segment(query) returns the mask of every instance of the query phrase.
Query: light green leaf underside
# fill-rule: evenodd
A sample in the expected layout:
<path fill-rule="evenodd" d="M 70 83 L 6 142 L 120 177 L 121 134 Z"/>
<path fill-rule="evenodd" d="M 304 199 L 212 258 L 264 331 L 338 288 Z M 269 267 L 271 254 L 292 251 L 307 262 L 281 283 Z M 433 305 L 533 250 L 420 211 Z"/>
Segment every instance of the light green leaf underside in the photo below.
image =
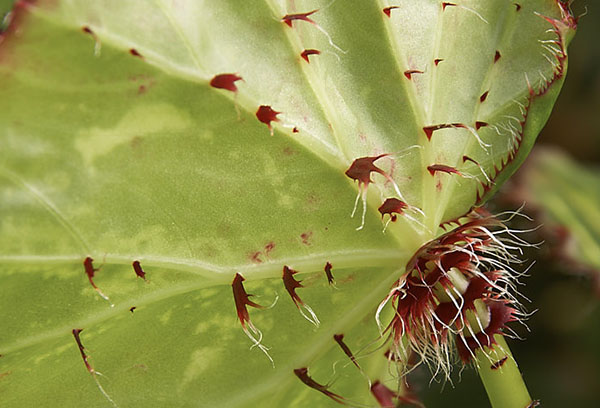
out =
<path fill-rule="evenodd" d="M 372 313 L 417 247 L 435 235 L 439 223 L 465 213 L 474 203 L 479 181 L 442 174 L 431 177 L 427 165 L 447 164 L 483 179 L 479 169 L 460 160 L 467 154 L 491 173 L 512 148 L 510 135 L 501 125 L 521 117 L 519 105 L 527 94 L 525 75 L 535 85 L 553 73 L 538 40 L 555 38 L 548 23 L 532 12 L 560 17 L 553 1 L 525 5 L 517 15 L 512 2 L 463 3 L 482 17 L 462 7 L 443 10 L 435 1 L 402 6 L 389 18 L 382 13 L 384 2 L 295 2 L 296 8 L 267 0 L 202 2 L 60 1 L 21 8 L 17 25 L 0 46 L 0 265 L 1 304 L 0 331 L 0 394 L 6 406 L 109 406 L 84 366 L 70 330 L 83 327 L 81 336 L 105 389 L 119 406 L 248 406 L 307 406 L 335 404 L 296 380 L 291 369 L 306 366 L 321 384 L 333 378 L 332 364 L 339 360 L 334 391 L 370 405 L 366 380 L 347 361 L 331 337 L 342 331 L 354 351 L 378 337 Z M 383 234 L 377 207 L 395 192 L 378 174 L 370 188 L 365 229 L 356 231 L 361 219 L 349 218 L 357 191 L 343 173 L 355 158 L 392 152 L 377 165 L 392 173 L 407 201 L 423 210 L 422 227 L 402 218 Z M 236 316 L 230 284 L 236 271 L 247 277 L 246 288 L 260 304 L 269 304 L 278 292 L 280 300 L 271 310 L 249 312 L 277 364 L 275 370 L 243 334 Z M 324 323 L 317 331 L 298 313 L 280 281 L 283 264 L 300 270 L 306 287 L 298 293 Z M 560 84 L 556 84 L 546 96 L 535 101 L 521 153 L 511 166 L 517 167 L 546 119 Z M 486 153 L 466 129 L 440 129 L 428 143 L 422 127 L 446 122 L 473 125 L 477 120 L 496 125 L 480 129 L 481 140 L 491 145 Z M 90 287 L 80 263 L 89 254 L 102 266 L 94 281 L 112 299 L 113 309 Z M 213 75 L 232 72 L 242 75 L 237 94 L 209 87 Z M 253 115 L 262 103 L 282 112 L 273 134 Z M 363 360 L 372 380 L 388 378 L 386 361 L 379 352 Z M 312 17 L 327 34 L 305 21 L 295 21 L 291 29 L 279 21 L 283 15 L 320 8 Z M 339 289 L 328 287 L 322 268 L 331 261 Z M 149 284 L 136 277 L 130 264 L 136 258 L 148 273 Z M 322 50 L 308 65 L 299 55 L 305 47 Z M 94 37 L 81 31 L 84 25 L 94 31 L 102 47 L 96 56 Z M 408 80 L 403 73 L 411 68 L 424 71 Z M 498 48 L 503 56 L 495 65 L 492 58 Z M 486 89 L 490 93 L 484 105 L 478 99 Z M 134 47 L 144 58 L 129 54 Z"/>

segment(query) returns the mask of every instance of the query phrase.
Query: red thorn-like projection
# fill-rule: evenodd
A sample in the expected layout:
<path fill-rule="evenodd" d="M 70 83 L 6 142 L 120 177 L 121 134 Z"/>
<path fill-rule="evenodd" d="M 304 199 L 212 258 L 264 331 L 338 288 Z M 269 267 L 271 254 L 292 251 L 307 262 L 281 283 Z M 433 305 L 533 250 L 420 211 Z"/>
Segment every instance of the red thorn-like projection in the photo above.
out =
<path fill-rule="evenodd" d="M 138 308 L 135 306 L 133 306 L 129 308 L 129 310 L 131 313 L 135 313 L 133 312 Z"/>
<path fill-rule="evenodd" d="M 425 72 L 420 70 L 410 69 L 412 70 L 408 70 L 404 71 L 404 74 L 407 79 L 410 80 L 412 79 L 412 75 L 415 74 L 422 74 Z"/>
<path fill-rule="evenodd" d="M 329 262 L 327 262 L 324 268 L 324 269 L 329 285 L 331 285 L 335 283 L 334 278 L 332 274 L 332 264 Z"/>
<path fill-rule="evenodd" d="M 404 211 L 408 206 L 406 203 L 396 198 L 387 198 L 384 202 L 378 209 L 383 219 L 386 214 L 389 214 L 392 222 L 395 222 L 397 219 L 397 215 L 403 215 Z"/>
<path fill-rule="evenodd" d="M 482 103 L 486 100 L 489 93 L 489 91 L 485 91 L 480 97 L 480 102 Z"/>
<path fill-rule="evenodd" d="M 446 7 L 448 7 L 457 6 L 457 4 L 448 2 L 442 2 L 442 10 L 445 11 Z"/>
<path fill-rule="evenodd" d="M 317 29 L 324 35 L 325 35 L 330 45 L 335 48 L 339 51 L 344 53 L 347 52 L 343 50 L 334 43 L 330 35 L 322 27 L 309 17 L 318 11 L 317 9 L 311 11 L 303 13 L 288 14 L 282 17 L 281 21 L 287 25 L 291 28 L 293 28 L 293 21 L 303 21 L 311 24 Z"/>
<path fill-rule="evenodd" d="M 379 381 L 375 381 L 371 386 L 371 392 L 377 401 L 381 408 L 394 408 L 407 404 L 422 408 L 426 408 L 416 397 L 411 394 L 402 395 L 395 392 L 390 389 Z M 400 405 L 397 405 L 394 401 L 394 399 L 397 399 Z"/>
<path fill-rule="evenodd" d="M 475 129 L 478 130 L 482 127 L 484 127 L 488 126 L 488 123 L 481 121 L 476 121 L 475 124 Z"/>
<path fill-rule="evenodd" d="M 145 282 L 146 280 L 146 276 L 145 278 L 146 273 L 143 270 L 139 261 L 138 260 L 134 260 L 132 264 L 134 271 L 137 277 L 142 278 Z"/>
<path fill-rule="evenodd" d="M 238 89 L 235 83 L 236 81 L 243 80 L 243 78 L 236 74 L 227 73 L 223 74 L 220 74 L 213 77 L 210 82 L 210 86 L 219 89 L 224 89 L 236 93 Z"/>
<path fill-rule="evenodd" d="M 521 9 L 521 5 L 517 3 L 514 3 L 515 7 L 516 7 L 516 11 L 519 12 Z"/>
<path fill-rule="evenodd" d="M 447 124 L 442 124 L 434 125 L 423 127 L 423 131 L 424 131 L 428 140 L 432 140 L 431 139 L 433 135 L 433 132 L 441 129 L 458 128 L 466 128 L 468 127 L 464 124 L 460 123 L 451 123 Z"/>
<path fill-rule="evenodd" d="M 463 123 L 446 123 L 442 124 L 438 124 L 423 127 L 423 131 L 430 142 L 434 132 L 438 130 L 445 129 L 465 129 L 471 133 L 478 143 L 483 150 L 487 151 L 487 148 L 491 146 L 483 142 L 478 133 L 476 129 Z M 481 124 L 485 122 L 477 122 Z"/>
<path fill-rule="evenodd" d="M 110 303 L 109 297 L 104 294 L 96 285 L 93 280 L 95 273 L 102 268 L 94 268 L 93 263 L 93 259 L 89 256 L 85 258 L 83 263 L 85 272 L 87 276 L 90 283 L 96 292 L 104 299 Z M 115 306 L 111 302 L 111 307 Z"/>
<path fill-rule="evenodd" d="M 395 222 L 398 215 L 402 215 L 414 222 L 418 224 L 422 224 L 418 220 L 413 217 L 406 212 L 407 210 L 424 214 L 421 210 L 416 207 L 409 205 L 405 202 L 396 198 L 387 198 L 383 203 L 378 209 L 383 219 L 386 214 L 390 215 L 390 219 L 386 223 L 383 231 L 385 232 L 390 222 Z"/>
<path fill-rule="evenodd" d="M 320 321 L 312 309 L 302 301 L 300 297 L 296 294 L 296 289 L 304 287 L 302 286 L 301 281 L 297 281 L 293 276 L 295 274 L 299 272 L 292 269 L 287 266 L 283 266 L 283 271 L 282 278 L 286 289 L 292 300 L 304 318 L 313 324 L 318 327 L 320 325 Z M 308 312 L 308 316 L 304 311 Z"/>
<path fill-rule="evenodd" d="M 464 177 L 464 174 L 460 172 L 460 171 L 453 167 L 441 164 L 435 164 L 427 167 L 427 169 L 432 176 L 439 172 L 449 174 L 455 174 Z"/>
<path fill-rule="evenodd" d="M 135 48 L 131 48 L 129 51 L 129 53 L 133 56 L 143 59 L 143 57 Z"/>
<path fill-rule="evenodd" d="M 253 295 L 247 293 L 243 285 L 244 278 L 238 273 L 236 273 L 232 285 L 234 299 L 238 318 L 244 332 L 253 342 L 253 347 L 258 347 L 269 359 L 274 367 L 274 363 L 268 352 L 268 348 L 261 344 L 262 338 L 262 332 L 254 326 L 250 319 L 250 318 L 247 308 L 249 306 L 260 309 L 264 309 L 266 308 L 248 299 Z"/>
<path fill-rule="evenodd" d="M 330 391 L 329 390 L 327 385 L 323 385 L 318 383 L 309 376 L 308 372 L 308 368 L 304 367 L 302 368 L 294 369 L 293 371 L 296 376 L 306 385 L 320 392 L 333 400 L 338 403 L 345 405 L 347 404 L 346 399 L 341 396 Z"/>
<path fill-rule="evenodd" d="M 394 9 L 398 9 L 401 7 L 397 6 L 388 6 L 390 7 L 386 7 L 382 10 L 385 15 L 389 18 L 391 17 L 391 11 Z"/>
<path fill-rule="evenodd" d="M 501 58 L 501 54 L 497 49 L 494 56 L 494 63 L 495 63 Z"/>
<path fill-rule="evenodd" d="M 375 165 L 374 162 L 384 157 L 389 156 L 388 153 L 376 156 L 358 158 L 354 160 L 350 167 L 346 170 L 345 175 L 351 179 L 357 181 L 359 189 L 351 216 L 354 217 L 357 207 L 359 199 L 362 197 L 363 209 L 361 225 L 356 230 L 361 230 L 364 226 L 366 211 L 366 202 L 368 185 L 372 183 L 371 177 L 371 173 L 374 172 L 379 174 L 386 178 L 393 186 L 396 192 L 401 199 L 405 201 L 396 183 L 390 175 Z"/>
<path fill-rule="evenodd" d="M 315 21 L 309 18 L 309 16 L 310 16 L 318 11 L 318 9 L 316 9 L 309 12 L 292 14 L 288 14 L 282 17 L 281 21 L 283 22 L 291 28 L 293 27 L 293 21 L 303 21 L 316 25 Z"/>
<path fill-rule="evenodd" d="M 504 357 L 491 365 L 490 368 L 492 370 L 497 370 L 504 365 L 508 358 L 506 355 L 505 357 Z"/>
<path fill-rule="evenodd" d="M 301 56 L 307 63 L 310 63 L 309 56 L 312 55 L 319 55 L 322 53 L 318 50 L 316 49 L 306 49 L 302 51 Z"/>
<path fill-rule="evenodd" d="M 89 362 L 89 357 L 85 351 L 85 348 L 82 343 L 80 336 L 80 334 L 84 329 L 73 329 L 72 332 L 80 352 L 82 358 L 84 362 L 85 367 L 92 377 L 98 388 L 103 395 L 112 405 L 116 407 L 116 404 L 104 389 L 101 385 L 97 377 L 97 376 L 102 374 L 95 370 Z"/>
<path fill-rule="evenodd" d="M 438 66 L 439 63 L 444 61 L 444 59 L 437 58 L 439 59 L 434 59 L 434 62 L 435 66 Z"/>
<path fill-rule="evenodd" d="M 281 112 L 273 110 L 270 106 L 266 105 L 260 105 L 256 113 L 256 117 L 257 117 L 259 121 L 267 125 L 270 131 L 271 135 L 273 135 L 273 130 L 271 122 L 279 122 L 279 119 L 277 117 Z"/>
<path fill-rule="evenodd" d="M 345 343 L 343 340 L 344 336 L 343 334 L 334 334 L 334 337 L 333 335 L 334 340 L 340 347 L 344 353 L 358 369 L 362 371 L 362 370 L 353 354 L 350 349 Z"/>

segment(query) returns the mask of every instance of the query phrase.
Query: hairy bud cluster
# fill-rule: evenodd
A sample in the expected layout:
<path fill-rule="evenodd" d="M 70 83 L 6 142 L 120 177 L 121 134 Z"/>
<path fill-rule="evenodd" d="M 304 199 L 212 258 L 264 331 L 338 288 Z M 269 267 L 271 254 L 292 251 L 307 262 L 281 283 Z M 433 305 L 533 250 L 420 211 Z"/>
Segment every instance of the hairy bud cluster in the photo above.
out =
<path fill-rule="evenodd" d="M 391 342 L 391 352 L 389 358 L 407 363 L 413 351 L 421 361 L 427 363 L 435 376 L 440 373 L 449 378 L 453 363 L 459 357 L 464 364 L 474 360 L 477 348 L 486 353 L 485 348 L 496 344 L 494 335 L 501 334 L 513 337 L 518 337 L 506 324 L 512 321 L 522 321 L 528 317 L 517 298 L 518 279 L 526 273 L 517 271 L 510 266 L 521 263 L 522 246 L 533 246 L 515 234 L 523 231 L 509 229 L 500 218 L 479 210 L 470 214 L 468 221 L 421 247 L 407 265 L 405 275 L 397 281 L 387 297 L 380 305 L 376 317 L 381 329 L 380 314 L 386 304 L 391 303 L 394 313 L 390 323 L 382 331 Z"/>

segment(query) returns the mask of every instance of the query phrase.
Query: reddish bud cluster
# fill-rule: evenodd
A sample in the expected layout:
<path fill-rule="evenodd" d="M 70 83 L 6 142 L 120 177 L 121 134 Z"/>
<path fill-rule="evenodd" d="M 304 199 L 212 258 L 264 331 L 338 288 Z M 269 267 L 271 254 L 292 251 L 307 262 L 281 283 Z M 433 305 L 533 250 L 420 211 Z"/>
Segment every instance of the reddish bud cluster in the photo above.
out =
<path fill-rule="evenodd" d="M 513 252 L 516 243 L 522 246 L 531 245 L 518 237 L 497 218 L 477 213 L 472 213 L 469 221 L 421 247 L 407 265 L 407 274 L 398 280 L 388 296 L 379 307 L 378 314 L 390 300 L 395 312 L 393 318 L 384 331 L 392 341 L 392 354 L 396 358 L 407 362 L 411 350 L 436 373 L 442 372 L 449 377 L 452 365 L 454 343 L 462 363 L 467 363 L 475 357 L 475 351 L 495 344 L 494 334 L 505 334 L 509 322 L 522 319 L 525 315 L 514 294 L 516 281 L 522 275 L 511 268 L 511 264 L 520 262 Z M 408 340 L 408 348 L 403 341 L 403 337 Z"/>

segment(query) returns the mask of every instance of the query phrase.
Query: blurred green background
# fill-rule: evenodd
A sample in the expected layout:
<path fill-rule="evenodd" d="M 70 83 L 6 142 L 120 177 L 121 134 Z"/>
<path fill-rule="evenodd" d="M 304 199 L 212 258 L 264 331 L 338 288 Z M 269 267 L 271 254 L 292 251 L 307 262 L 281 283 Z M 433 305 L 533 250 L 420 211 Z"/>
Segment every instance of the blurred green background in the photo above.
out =
<path fill-rule="evenodd" d="M 600 406 L 600 295 L 593 287 L 591 277 L 574 273 L 566 263 L 558 262 L 552 255 L 553 247 L 546 243 L 540 250 L 530 251 L 525 255 L 536 262 L 521 292 L 532 301 L 526 306 L 530 310 L 539 309 L 528 321 L 531 333 L 522 327 L 514 327 L 526 341 L 510 341 L 510 345 L 523 373 L 533 398 L 541 399 L 541 407 Z M 578 15 L 587 12 L 581 19 L 576 37 L 569 50 L 570 59 L 568 77 L 550 120 L 538 139 L 538 149 L 544 146 L 553 146 L 564 150 L 579 163 L 593 167 L 600 173 L 600 45 L 600 4 L 579 2 L 573 5 L 574 13 Z M 430 375 L 423 367 L 412 373 L 408 382 L 428 407 L 488 407 L 489 403 L 484 390 L 474 370 L 468 366 L 460 375 L 455 375 L 454 384 L 430 383 Z M 493 212 L 508 208 L 515 209 L 515 203 L 506 203 L 513 195 L 514 183 L 509 183 L 490 205 Z M 4 16 L 15 0 L 0 0 L 0 16 Z M 545 238 L 542 234 L 531 234 L 528 239 L 538 241 Z M 5 27 L 6 21 L 1 21 L 0 30 Z"/>

